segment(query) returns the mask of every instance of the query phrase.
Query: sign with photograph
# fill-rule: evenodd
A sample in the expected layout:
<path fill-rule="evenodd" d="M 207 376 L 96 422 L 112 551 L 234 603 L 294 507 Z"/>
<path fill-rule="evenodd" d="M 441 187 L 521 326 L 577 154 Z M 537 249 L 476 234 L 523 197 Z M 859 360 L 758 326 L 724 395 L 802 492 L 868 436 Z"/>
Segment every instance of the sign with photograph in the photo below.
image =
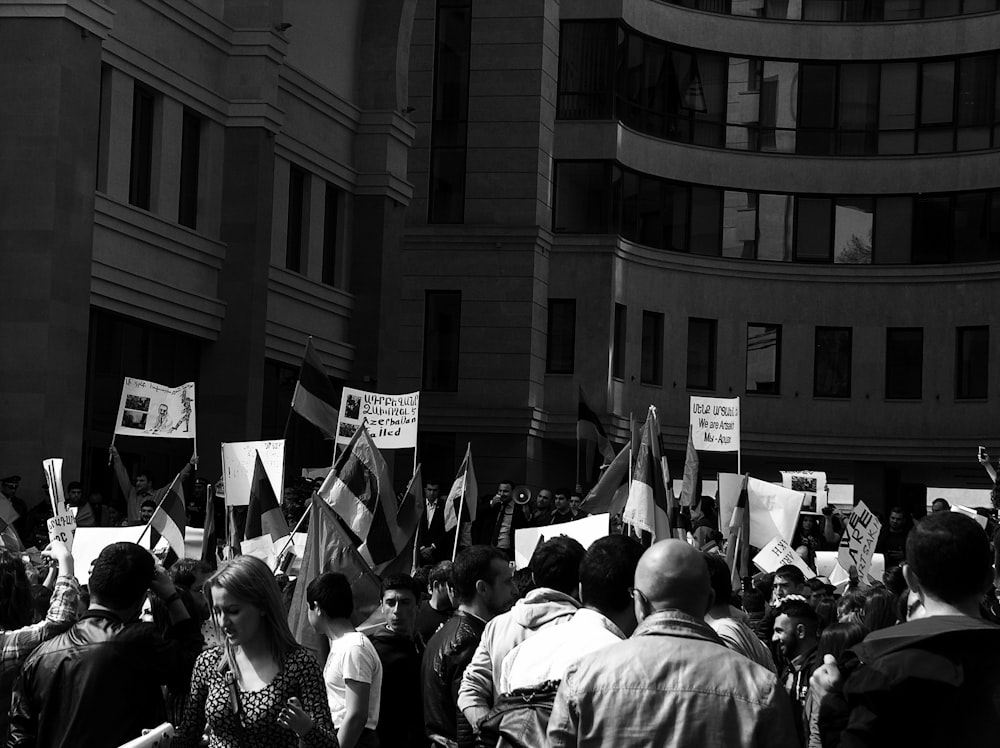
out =
<path fill-rule="evenodd" d="M 279 504 L 283 502 L 284 439 L 274 440 L 222 443 L 222 457 L 224 490 L 223 495 L 227 506 L 241 506 L 249 504 L 250 487 L 254 472 L 256 455 L 259 453 L 266 473 Z"/>
<path fill-rule="evenodd" d="M 194 439 L 196 435 L 195 386 L 193 381 L 177 387 L 168 387 L 144 380 L 125 378 L 114 433 L 118 435 L 149 437 Z"/>
<path fill-rule="evenodd" d="M 802 511 L 821 511 L 827 504 L 827 481 L 825 472 L 803 470 L 801 471 L 781 471 L 782 485 L 789 490 L 805 493 Z"/>
<path fill-rule="evenodd" d="M 697 451 L 731 452 L 740 451 L 740 398 L 712 398 L 691 396 L 690 401 L 690 421 L 694 446 Z"/>
<path fill-rule="evenodd" d="M 336 444 L 347 445 L 358 428 L 364 423 L 376 446 L 381 449 L 416 448 L 419 401 L 419 392 L 396 395 L 373 393 L 344 387 L 339 415 Z"/>

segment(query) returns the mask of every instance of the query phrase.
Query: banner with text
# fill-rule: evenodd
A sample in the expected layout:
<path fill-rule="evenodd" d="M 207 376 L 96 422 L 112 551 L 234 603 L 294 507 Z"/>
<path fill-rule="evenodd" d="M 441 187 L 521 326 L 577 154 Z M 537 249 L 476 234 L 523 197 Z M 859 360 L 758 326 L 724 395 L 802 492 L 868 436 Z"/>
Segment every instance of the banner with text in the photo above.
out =
<path fill-rule="evenodd" d="M 177 387 L 168 387 L 144 380 L 125 378 L 114 434 L 131 436 L 194 439 L 196 435 L 195 386 L 193 381 Z"/>
<path fill-rule="evenodd" d="M 384 449 L 415 448 L 417 440 L 419 397 L 419 392 L 396 395 L 373 393 L 344 387 L 342 396 L 336 440 L 336 444 L 347 445 L 356 431 L 364 422 L 377 448 Z"/>
<path fill-rule="evenodd" d="M 753 563 L 764 572 L 772 573 L 782 566 L 791 564 L 801 569 L 806 579 L 810 579 L 817 576 L 783 538 L 775 538 L 762 549 L 753 559 Z"/>
<path fill-rule="evenodd" d="M 691 396 L 690 401 L 690 421 L 695 449 L 701 451 L 732 452 L 740 450 L 740 405 L 739 398 L 712 398 Z"/>
<path fill-rule="evenodd" d="M 881 522 L 874 516 L 863 502 L 859 500 L 847 521 L 847 525 L 841 540 L 838 555 L 838 563 L 846 572 L 852 564 L 857 570 L 860 579 L 865 580 L 871 568 L 872 559 L 881 529 Z"/>
<path fill-rule="evenodd" d="M 74 513 L 66 503 L 62 476 L 63 460 L 59 458 L 49 458 L 42 462 L 53 512 L 53 516 L 46 521 L 50 540 L 63 542 L 72 551 L 74 535 L 76 528 L 76 522 Z"/>
<path fill-rule="evenodd" d="M 274 440 L 222 443 L 222 459 L 225 503 L 229 506 L 240 506 L 249 504 L 250 488 L 255 466 L 255 455 L 259 453 L 266 473 L 279 503 L 283 501 L 284 440 Z"/>

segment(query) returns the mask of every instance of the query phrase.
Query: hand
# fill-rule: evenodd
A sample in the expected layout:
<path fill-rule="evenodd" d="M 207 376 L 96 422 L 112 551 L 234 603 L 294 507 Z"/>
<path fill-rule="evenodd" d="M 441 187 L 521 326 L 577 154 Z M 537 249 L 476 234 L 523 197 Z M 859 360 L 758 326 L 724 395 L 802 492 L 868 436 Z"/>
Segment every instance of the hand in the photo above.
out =
<path fill-rule="evenodd" d="M 154 577 L 150 585 L 150 590 L 158 597 L 162 600 L 165 600 L 171 596 L 177 591 L 173 582 L 160 562 L 157 560 L 154 570 Z"/>
<path fill-rule="evenodd" d="M 120 455 L 117 449 L 113 444 L 109 448 L 109 455 L 116 457 Z"/>
<path fill-rule="evenodd" d="M 432 562 L 433 558 L 433 549 L 429 546 L 421 547 L 419 552 L 421 559 L 426 563 Z"/>
<path fill-rule="evenodd" d="M 834 656 L 830 654 L 825 654 L 823 665 L 816 669 L 810 679 L 810 688 L 814 690 L 820 700 L 827 694 L 838 687 L 841 677 L 841 675 Z"/>
<path fill-rule="evenodd" d="M 978 454 L 978 461 L 982 464 L 989 464 L 990 459 L 988 453 L 984 450 Z"/>
<path fill-rule="evenodd" d="M 197 454 L 198 453 L 193 453 L 192 456 L 189 461 L 189 464 L 196 468 L 198 464 L 199 458 Z"/>
<path fill-rule="evenodd" d="M 52 559 L 57 563 L 60 576 L 73 576 L 74 572 L 74 563 L 72 555 L 67 545 L 59 541 L 51 541 L 47 547 L 40 552 L 42 556 Z"/>
<path fill-rule="evenodd" d="M 297 736 L 301 737 L 307 734 L 312 728 L 314 724 L 313 718 L 303 709 L 300 700 L 296 697 L 292 697 L 288 699 L 286 706 L 281 709 L 277 720 L 279 725 L 294 732 Z"/>

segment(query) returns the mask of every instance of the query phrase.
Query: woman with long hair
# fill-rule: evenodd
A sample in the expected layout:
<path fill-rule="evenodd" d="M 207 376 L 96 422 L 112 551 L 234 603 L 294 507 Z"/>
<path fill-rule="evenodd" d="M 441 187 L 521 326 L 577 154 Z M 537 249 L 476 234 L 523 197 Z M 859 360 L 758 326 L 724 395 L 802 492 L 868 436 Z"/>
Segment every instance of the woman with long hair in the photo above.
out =
<path fill-rule="evenodd" d="M 209 603 L 225 644 L 202 653 L 195 666 L 188 703 L 174 743 L 179 748 L 196 748 L 208 723 L 210 748 L 334 748 L 337 744 L 320 666 L 310 654 L 297 644 L 289 628 L 278 585 L 266 563 L 250 556 L 241 556 L 223 565 L 205 584 Z"/>
<path fill-rule="evenodd" d="M 829 654 L 836 658 L 840 665 L 844 654 L 849 648 L 861 642 L 870 631 L 859 622 L 845 622 L 833 623 L 825 628 L 820 636 L 814 662 L 823 663 L 825 655 Z M 807 748 L 821 748 L 822 744 L 819 731 L 819 718 L 820 704 L 816 694 L 810 691 L 806 704 L 804 713 L 808 729 Z"/>

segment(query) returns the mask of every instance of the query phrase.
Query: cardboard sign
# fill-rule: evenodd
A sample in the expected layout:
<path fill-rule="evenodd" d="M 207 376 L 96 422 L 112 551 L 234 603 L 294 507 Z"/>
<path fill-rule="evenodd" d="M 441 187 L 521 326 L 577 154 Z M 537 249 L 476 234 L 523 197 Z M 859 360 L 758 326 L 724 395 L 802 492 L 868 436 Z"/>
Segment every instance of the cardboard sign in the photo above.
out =
<path fill-rule="evenodd" d="M 192 381 L 174 388 L 143 380 L 125 377 L 114 434 L 145 437 L 194 439 L 196 435 L 195 386 Z"/>
<path fill-rule="evenodd" d="M 419 402 L 419 392 L 396 395 L 373 393 L 344 387 L 343 391 L 338 423 L 336 444 L 347 445 L 358 428 L 364 422 L 375 445 L 381 449 L 416 448 Z"/>
<path fill-rule="evenodd" d="M 253 478 L 256 456 L 259 452 L 266 473 L 279 503 L 283 502 L 284 439 L 274 440 L 222 443 L 222 455 L 224 490 L 223 494 L 227 506 L 240 506 L 249 504 L 250 485 Z"/>
<path fill-rule="evenodd" d="M 65 514 L 47 519 L 47 525 L 49 537 L 51 541 L 58 541 L 64 544 L 71 550 L 73 548 L 74 536 L 77 529 L 76 520 L 72 514 Z"/>
<path fill-rule="evenodd" d="M 72 551 L 75 568 L 75 575 L 81 584 L 88 584 L 92 564 L 104 548 L 112 543 L 123 542 L 136 543 L 145 529 L 144 525 L 136 526 L 103 528 L 105 527 L 81 527 L 76 529 Z"/>
<path fill-rule="evenodd" d="M 43 466 L 54 516 L 47 520 L 47 527 L 50 540 L 62 542 L 72 551 L 74 534 L 77 527 L 75 516 L 75 508 L 71 508 L 66 504 L 62 478 L 63 459 L 59 458 L 51 458 L 43 461 Z"/>
<path fill-rule="evenodd" d="M 828 578 L 831 583 L 837 586 L 849 580 L 849 574 L 838 564 L 838 551 L 817 551 L 816 556 L 816 562 L 817 572 L 819 576 Z M 877 553 L 872 556 L 872 561 L 869 571 L 869 577 L 876 580 L 881 580 L 885 570 L 885 563 L 884 554 Z M 862 580 L 866 585 L 868 580 Z"/>
<path fill-rule="evenodd" d="M 595 540 L 609 536 L 609 514 L 599 514 L 582 518 L 571 522 L 517 530 L 515 534 L 514 556 L 515 568 L 526 568 L 534 551 L 539 543 L 552 538 L 564 535 L 576 539 L 586 550 Z"/>
<path fill-rule="evenodd" d="M 699 451 L 732 452 L 740 450 L 740 405 L 739 398 L 712 398 L 691 396 L 690 401 L 690 424 L 692 428 L 692 436 L 695 449 Z"/>
<path fill-rule="evenodd" d="M 859 576 L 862 580 L 866 579 L 871 568 L 872 559 L 882 526 L 880 521 L 874 516 L 863 502 L 859 501 L 848 518 L 846 527 L 841 539 L 838 555 L 838 563 L 846 571 L 852 565 L 856 567 Z"/>
<path fill-rule="evenodd" d="M 803 504 L 803 511 L 821 511 L 827 504 L 828 497 L 826 476 L 825 472 L 803 470 L 801 471 L 781 471 L 782 485 L 789 490 L 805 493 L 806 498 Z"/>
<path fill-rule="evenodd" d="M 775 538 L 762 549 L 753 559 L 753 563 L 764 572 L 772 573 L 782 566 L 792 564 L 801 569 L 806 579 L 817 576 L 783 538 Z"/>

